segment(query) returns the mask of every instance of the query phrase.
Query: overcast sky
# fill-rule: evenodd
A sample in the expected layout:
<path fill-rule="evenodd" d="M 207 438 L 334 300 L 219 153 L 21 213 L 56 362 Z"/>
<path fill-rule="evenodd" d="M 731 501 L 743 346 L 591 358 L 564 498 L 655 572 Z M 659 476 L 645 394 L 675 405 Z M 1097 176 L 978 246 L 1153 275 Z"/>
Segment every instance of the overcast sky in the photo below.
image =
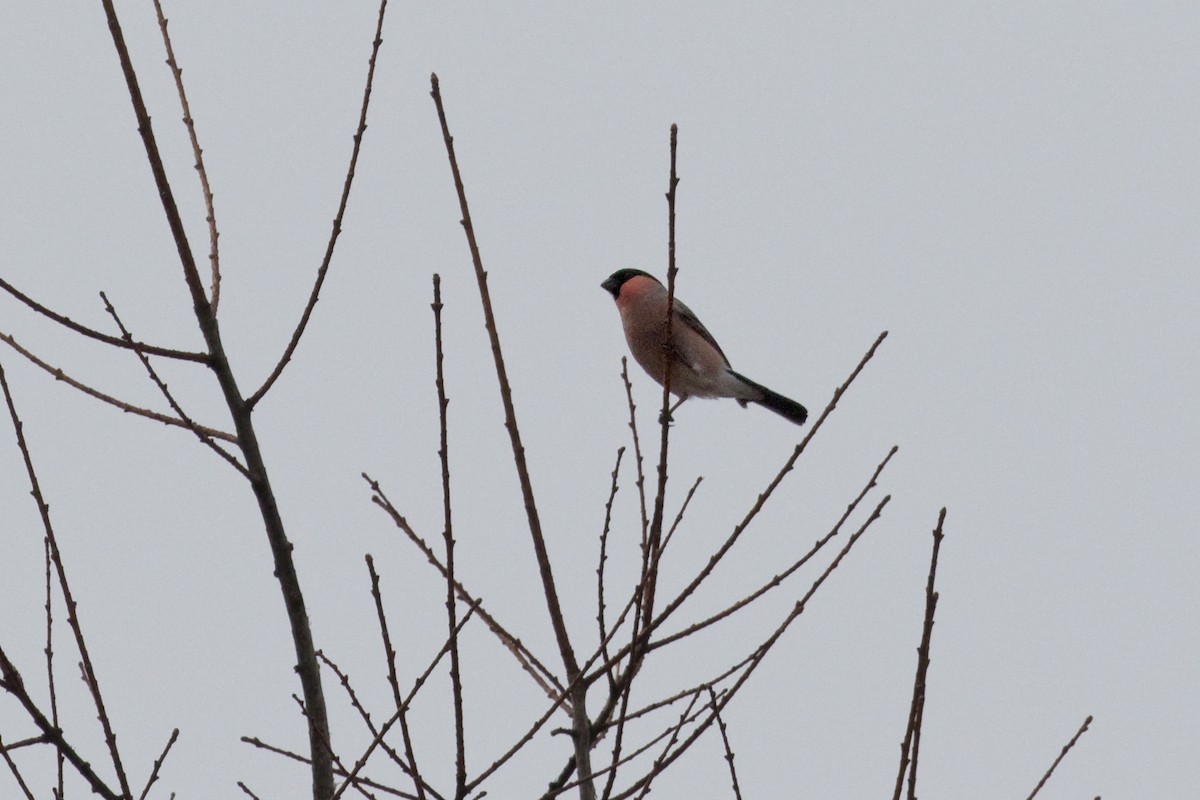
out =
<path fill-rule="evenodd" d="M 362 554 L 376 556 L 409 681 L 445 635 L 435 573 L 371 503 L 360 473 L 367 470 L 428 539 L 441 533 L 430 274 L 442 273 L 459 574 L 537 652 L 554 662 L 466 244 L 428 84 L 438 72 L 486 266 L 534 484 L 571 631 L 583 647 L 593 641 L 597 536 L 616 448 L 628 444 L 618 316 L 599 282 L 620 266 L 665 274 L 668 128 L 679 124 L 678 293 L 714 333 L 737 370 L 820 411 L 881 330 L 889 336 L 688 619 L 766 580 L 830 528 L 893 444 L 900 448 L 871 499 L 893 500 L 734 704 L 728 718 L 744 798 L 889 796 L 907 714 L 932 524 L 948 508 L 921 758 L 921 797 L 1025 797 L 1088 713 L 1096 720 L 1040 796 L 1191 798 L 1200 784 L 1200 543 L 1198 539 L 1200 255 L 1200 9 L 1188 2 L 507 4 L 393 2 L 388 10 L 369 124 L 341 240 L 306 339 L 256 417 L 320 645 L 344 667 L 381 717 L 389 699 Z M 187 434 L 97 404 L 4 349 L 0 351 L 33 451 L 126 761 L 139 784 L 174 726 L 183 729 L 158 796 L 233 797 L 242 779 L 264 799 L 303 796 L 307 769 L 239 743 L 242 734 L 303 750 L 290 639 L 259 517 L 245 482 Z M 312 285 L 345 175 L 378 8 L 367 2 L 205 3 L 166 8 L 215 193 L 223 270 L 222 333 L 243 390 L 256 387 L 278 359 Z M 6 4 L 0 17 L 0 276 L 78 321 L 111 330 L 97 292 L 105 290 L 137 337 L 183 349 L 202 347 L 99 3 Z M 704 476 L 662 581 L 678 588 L 744 514 L 805 432 L 759 408 L 693 400 L 676 414 L 668 508 Z M 11 432 L 0 436 L 0 641 L 30 676 L 42 675 L 42 533 Z M 202 202 L 151 5 L 117 4 L 198 261 L 208 253 Z M 464 643 L 470 771 L 477 773 L 542 701 L 480 627 Z M 134 357 L 76 339 L 7 297 L 0 297 L 0 329 L 77 377 L 138 404 L 163 405 Z M 730 629 L 664 657 L 650 679 L 664 693 L 733 660 L 769 632 L 817 574 L 811 572 Z M 709 739 L 655 788 L 664 797 L 731 797 L 718 742 Z M 425 771 L 444 787 L 451 780 L 445 678 L 432 682 L 415 719 Z M 559 770 L 569 746 L 558 736 L 492 784 L 491 797 L 534 797 Z M 99 763 L 103 749 L 63 636 L 57 647 L 68 733 Z M 216 384 L 199 368 L 166 364 L 162 371 L 194 417 L 227 428 Z M 627 456 L 614 515 L 613 592 L 631 577 L 638 516 Z M 350 755 L 365 736 L 335 682 L 325 683 L 337 735 Z M 640 370 L 631 375 L 644 432 L 651 430 L 660 393 Z M 32 730 L 13 701 L 0 699 L 0 733 L 11 740 Z"/>

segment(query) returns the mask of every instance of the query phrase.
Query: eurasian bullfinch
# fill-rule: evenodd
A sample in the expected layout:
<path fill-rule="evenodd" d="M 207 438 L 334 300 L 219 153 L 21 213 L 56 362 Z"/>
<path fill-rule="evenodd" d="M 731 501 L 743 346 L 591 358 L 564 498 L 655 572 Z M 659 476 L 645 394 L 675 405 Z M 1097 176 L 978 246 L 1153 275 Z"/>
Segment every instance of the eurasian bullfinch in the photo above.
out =
<path fill-rule="evenodd" d="M 635 359 L 651 377 L 661 385 L 664 379 L 666 364 L 670 364 L 670 391 L 680 399 L 669 410 L 668 415 L 690 397 L 712 398 L 732 397 L 744 408 L 749 401 L 761 405 L 799 425 L 806 421 L 807 411 L 803 406 L 754 382 L 732 370 L 728 360 L 713 337 L 689 308 L 676 297 L 673 303 L 673 317 L 670 329 L 671 342 L 666 342 L 668 289 L 645 271 L 621 268 L 600 285 L 613 296 L 620 314 L 627 342 Z"/>

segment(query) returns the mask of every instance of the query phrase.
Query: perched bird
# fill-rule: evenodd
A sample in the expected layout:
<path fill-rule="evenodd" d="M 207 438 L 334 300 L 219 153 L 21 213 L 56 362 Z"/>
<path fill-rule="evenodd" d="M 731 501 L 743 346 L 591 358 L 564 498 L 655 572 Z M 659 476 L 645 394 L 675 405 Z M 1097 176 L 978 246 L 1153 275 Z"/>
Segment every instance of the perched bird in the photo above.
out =
<path fill-rule="evenodd" d="M 668 416 L 690 397 L 712 398 L 732 397 L 744 408 L 749 401 L 761 405 L 799 425 L 806 421 L 807 411 L 803 406 L 735 372 L 717 342 L 692 311 L 676 297 L 673 303 L 673 316 L 668 343 L 666 318 L 669 292 L 662 283 L 644 271 L 633 269 L 620 269 L 601 284 L 613 297 L 620 313 L 626 339 L 635 359 L 651 377 L 661 385 L 666 375 L 666 365 L 670 365 L 670 391 L 679 398 L 668 412 Z"/>

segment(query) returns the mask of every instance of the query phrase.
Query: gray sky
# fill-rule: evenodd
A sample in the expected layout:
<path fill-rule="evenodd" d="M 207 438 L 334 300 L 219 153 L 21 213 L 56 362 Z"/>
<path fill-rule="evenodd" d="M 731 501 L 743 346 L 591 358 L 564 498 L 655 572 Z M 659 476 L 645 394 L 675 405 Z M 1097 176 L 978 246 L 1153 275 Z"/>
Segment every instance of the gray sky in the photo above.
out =
<path fill-rule="evenodd" d="M 876 491 L 893 502 L 761 669 L 728 718 L 744 797 L 856 798 L 890 793 L 909 700 L 930 535 L 939 507 L 949 507 L 921 762 L 922 797 L 1024 797 L 1088 713 L 1097 719 L 1041 796 L 1184 798 L 1200 786 L 1197 618 L 1198 321 L 1200 12 L 1190 3 L 974 3 L 717 5 L 391 4 L 371 114 L 343 236 L 306 340 L 257 417 L 318 637 L 376 709 L 389 702 L 362 554 L 376 556 L 410 681 L 444 636 L 435 574 L 371 504 L 359 472 L 370 472 L 427 538 L 441 532 L 429 275 L 442 273 L 458 551 L 463 579 L 538 652 L 553 660 L 479 307 L 427 79 L 438 72 L 486 265 L 540 507 L 573 635 L 591 642 L 597 537 L 615 449 L 627 443 L 618 317 L 598 283 L 618 266 L 665 274 L 668 126 L 679 123 L 679 293 L 717 336 L 736 369 L 820 411 L 881 329 L 891 334 L 695 610 L 695 617 L 764 580 L 828 530 L 893 443 L 901 448 Z M 4 350 L 0 354 L 20 406 L 127 762 L 142 777 L 174 725 L 183 730 L 160 787 L 184 797 L 236 796 L 239 778 L 266 798 L 298 795 L 308 772 L 236 741 L 243 734 L 302 749 L 284 614 L 252 497 L 233 471 L 181 432 L 99 406 Z M 215 193 L 224 273 L 221 326 L 243 389 L 259 384 L 282 351 L 319 265 L 345 172 L 376 15 L 371 3 L 208 3 L 167 9 Z M 81 322 L 108 329 L 98 292 L 105 290 L 139 338 L 192 349 L 201 345 L 99 4 L 12 4 L 0 12 L 0 269 L 7 280 Z M 680 586 L 749 507 L 803 433 L 763 410 L 695 400 L 676 414 L 669 506 L 705 476 L 663 581 Z M 40 675 L 41 533 L 11 434 L 1 434 L 0 637 L 28 673 Z M 197 257 L 208 252 L 203 207 L 149 4 L 117 4 Z M 477 771 L 542 703 L 480 628 L 466 639 L 467 726 Z M 0 327 L 59 367 L 137 403 L 159 402 L 134 357 L 80 342 L 2 297 Z M 817 573 L 810 573 L 732 629 L 670 654 L 650 678 L 664 691 L 731 660 L 771 628 Z M 718 743 L 711 739 L 657 789 L 665 797 L 730 797 Z M 445 679 L 432 683 L 417 710 L 423 762 L 448 781 Z M 568 747 L 557 738 L 497 779 L 491 797 L 530 796 L 557 772 Z M 166 365 L 163 372 L 197 418 L 224 426 L 216 385 L 198 370 Z M 637 516 L 628 458 L 617 503 L 613 581 L 630 578 Z M 64 638 L 57 649 L 73 733 L 99 761 L 101 748 Z M 326 683 L 337 734 L 350 754 L 364 735 L 335 683 Z M 632 377 L 646 432 L 660 394 L 640 371 Z M 26 728 L 13 703 L 1 700 L 0 727 L 9 737 Z"/>

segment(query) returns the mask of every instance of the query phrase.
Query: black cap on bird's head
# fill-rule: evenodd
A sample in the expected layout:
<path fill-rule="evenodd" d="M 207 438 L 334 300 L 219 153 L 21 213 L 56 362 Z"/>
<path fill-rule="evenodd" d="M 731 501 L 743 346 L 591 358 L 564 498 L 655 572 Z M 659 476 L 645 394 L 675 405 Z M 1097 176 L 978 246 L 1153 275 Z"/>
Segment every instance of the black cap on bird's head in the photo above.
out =
<path fill-rule="evenodd" d="M 600 285 L 615 298 L 618 296 L 621 288 L 626 282 L 632 278 L 640 276 L 646 277 L 658 282 L 656 278 L 644 271 L 636 269 L 620 269 L 614 273 Z"/>

